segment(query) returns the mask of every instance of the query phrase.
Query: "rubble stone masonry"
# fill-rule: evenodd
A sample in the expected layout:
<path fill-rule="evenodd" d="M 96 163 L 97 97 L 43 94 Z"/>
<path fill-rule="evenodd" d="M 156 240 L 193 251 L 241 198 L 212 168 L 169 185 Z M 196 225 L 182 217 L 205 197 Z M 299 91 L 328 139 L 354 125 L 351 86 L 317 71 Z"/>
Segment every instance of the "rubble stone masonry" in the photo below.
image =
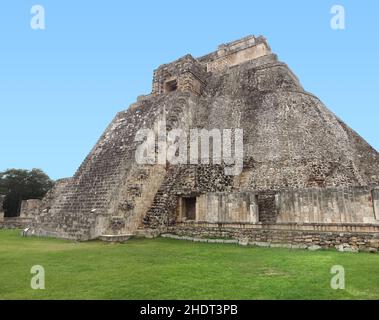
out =
<path fill-rule="evenodd" d="M 250 36 L 220 46 L 216 51 L 198 58 L 187 55 L 171 63 L 162 65 L 154 71 L 152 93 L 140 96 L 127 110 L 118 113 L 72 178 L 60 181 L 43 200 L 39 211 L 32 213 L 31 234 L 85 240 L 102 237 L 108 239 L 136 234 L 155 235 L 162 233 L 200 237 L 225 237 L 259 243 L 279 243 L 330 247 L 348 244 L 354 248 L 371 250 L 378 248 L 379 204 L 379 153 L 333 113 L 316 97 L 303 89 L 298 78 L 271 50 L 265 38 Z M 177 128 L 187 131 L 191 129 L 243 129 L 243 170 L 239 176 L 225 175 L 225 164 L 138 164 L 134 158 L 139 143 L 135 138 L 139 129 L 151 129 L 157 132 L 156 123 L 164 115 L 168 131 Z M 25 215 L 30 217 L 30 210 L 26 210 Z"/>

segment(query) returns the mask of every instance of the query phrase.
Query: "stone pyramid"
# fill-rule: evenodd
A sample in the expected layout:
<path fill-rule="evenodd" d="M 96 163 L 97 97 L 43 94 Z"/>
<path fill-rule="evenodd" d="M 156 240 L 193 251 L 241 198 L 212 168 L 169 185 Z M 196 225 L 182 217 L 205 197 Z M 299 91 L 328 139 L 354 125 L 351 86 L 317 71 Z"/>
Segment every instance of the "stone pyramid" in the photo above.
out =
<path fill-rule="evenodd" d="M 355 216 L 346 217 L 348 209 L 338 209 L 339 201 L 343 198 L 363 205 L 374 187 L 379 184 L 379 153 L 334 114 L 315 96 L 304 90 L 299 81 L 286 64 L 279 61 L 263 37 L 250 36 L 233 42 L 219 46 L 218 50 L 200 58 L 187 55 L 174 62 L 160 66 L 154 73 L 152 93 L 138 98 L 127 110 L 118 113 L 72 178 L 60 181 L 44 200 L 40 212 L 30 225 L 35 234 L 85 240 L 108 235 L 116 236 L 134 234 L 144 230 L 172 231 L 179 225 L 193 226 L 196 222 L 209 223 L 252 223 L 264 228 L 282 222 L 337 223 L 376 223 L 373 203 L 368 211 L 358 210 Z M 141 128 L 154 129 L 158 120 L 164 114 L 167 129 L 238 129 L 243 129 L 243 166 L 240 174 L 234 176 L 225 174 L 225 164 L 186 164 L 174 165 L 167 163 L 137 164 L 135 154 L 140 143 L 135 137 Z M 286 207 L 295 208 L 298 194 L 305 193 L 308 203 L 318 202 L 315 206 L 323 207 L 322 197 L 332 198 L 342 189 L 341 197 L 334 198 L 337 205 L 329 217 L 308 213 L 296 215 L 288 211 L 281 213 L 280 208 Z M 205 202 L 190 203 L 195 198 L 203 197 Z M 191 210 L 197 210 L 197 216 L 191 217 Z M 351 202 L 345 203 L 341 206 L 350 206 Z M 211 214 L 218 205 L 217 212 Z"/>

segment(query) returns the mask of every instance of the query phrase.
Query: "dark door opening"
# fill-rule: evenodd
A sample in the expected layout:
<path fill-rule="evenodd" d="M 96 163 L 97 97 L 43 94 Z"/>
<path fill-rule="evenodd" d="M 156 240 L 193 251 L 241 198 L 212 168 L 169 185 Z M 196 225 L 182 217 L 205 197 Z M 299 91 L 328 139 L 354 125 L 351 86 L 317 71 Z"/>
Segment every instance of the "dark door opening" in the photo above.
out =
<path fill-rule="evenodd" d="M 166 82 L 165 83 L 164 89 L 166 93 L 176 91 L 177 89 L 177 81 L 175 80 L 171 80 Z"/>
<path fill-rule="evenodd" d="M 191 197 L 189 198 L 183 198 L 183 209 L 184 216 L 186 220 L 196 220 L 196 197 Z"/>
<path fill-rule="evenodd" d="M 8 195 L 3 201 L 2 207 L 0 207 L 0 212 L 4 210 L 4 217 L 16 217 L 20 216 L 21 204 L 22 199 L 17 196 L 12 195 Z"/>
<path fill-rule="evenodd" d="M 275 202 L 275 194 L 261 194 L 259 195 L 258 196 L 258 202 L 259 222 L 266 224 L 271 224 L 276 223 L 277 217 L 277 212 Z"/>

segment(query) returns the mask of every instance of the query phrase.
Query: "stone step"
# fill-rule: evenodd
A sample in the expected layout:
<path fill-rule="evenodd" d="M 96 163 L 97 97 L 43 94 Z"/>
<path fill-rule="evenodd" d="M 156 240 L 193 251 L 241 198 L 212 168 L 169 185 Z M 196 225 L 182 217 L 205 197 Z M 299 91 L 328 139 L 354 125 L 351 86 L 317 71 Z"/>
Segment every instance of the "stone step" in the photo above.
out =
<path fill-rule="evenodd" d="M 119 235 L 102 235 L 98 238 L 101 240 L 107 242 L 120 242 L 122 243 L 127 241 L 134 235 L 132 234 L 123 234 Z"/>
<path fill-rule="evenodd" d="M 159 236 L 160 234 L 160 232 L 158 230 L 154 229 L 146 229 L 140 228 L 136 230 L 135 235 L 137 237 L 151 238 L 155 238 Z"/>

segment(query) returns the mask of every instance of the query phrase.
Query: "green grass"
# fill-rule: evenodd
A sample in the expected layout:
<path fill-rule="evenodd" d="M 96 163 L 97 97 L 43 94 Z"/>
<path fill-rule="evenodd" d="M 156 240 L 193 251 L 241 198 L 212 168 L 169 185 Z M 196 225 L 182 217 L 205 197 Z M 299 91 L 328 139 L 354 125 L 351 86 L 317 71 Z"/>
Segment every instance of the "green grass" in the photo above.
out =
<path fill-rule="evenodd" d="M 69 241 L 43 238 L 22 238 L 19 231 L 0 230 L 0 299 L 379 299 L 379 254 L 359 253 L 340 253 L 336 251 L 322 251 L 312 252 L 299 250 L 241 247 L 237 245 L 197 243 L 160 238 L 151 240 L 147 239 L 133 239 L 125 244 L 109 244 L 96 241 L 79 243 Z M 341 265 L 345 268 L 346 278 L 346 290 L 334 290 L 330 288 L 330 270 L 333 265 Z M 31 290 L 30 285 L 31 275 L 30 270 L 33 265 L 44 265 L 46 276 L 46 290 Z"/>

